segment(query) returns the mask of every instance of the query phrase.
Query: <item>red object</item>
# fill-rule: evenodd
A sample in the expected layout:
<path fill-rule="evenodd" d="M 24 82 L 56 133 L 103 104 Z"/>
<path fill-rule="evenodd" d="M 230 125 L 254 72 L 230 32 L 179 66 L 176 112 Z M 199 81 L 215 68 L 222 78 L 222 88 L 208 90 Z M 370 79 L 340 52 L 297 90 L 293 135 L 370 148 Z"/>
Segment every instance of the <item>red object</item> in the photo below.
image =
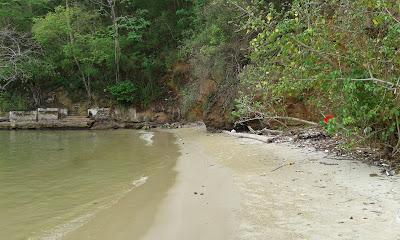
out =
<path fill-rule="evenodd" d="M 327 123 L 328 123 L 330 119 L 334 119 L 334 115 L 326 115 L 324 119 L 324 122 Z"/>

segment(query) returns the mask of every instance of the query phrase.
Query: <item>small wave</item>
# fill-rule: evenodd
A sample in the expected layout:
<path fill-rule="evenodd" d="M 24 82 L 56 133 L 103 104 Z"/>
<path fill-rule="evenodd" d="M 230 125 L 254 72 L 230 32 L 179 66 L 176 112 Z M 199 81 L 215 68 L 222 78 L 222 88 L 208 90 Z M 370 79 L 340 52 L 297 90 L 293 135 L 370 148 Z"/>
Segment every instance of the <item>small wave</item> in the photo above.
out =
<path fill-rule="evenodd" d="M 151 132 L 140 131 L 140 138 L 146 141 L 146 145 L 149 146 L 153 144 L 153 140 L 154 134 L 155 133 Z"/>
<path fill-rule="evenodd" d="M 64 238 L 67 234 L 72 232 L 78 229 L 83 226 L 87 223 L 95 216 L 97 212 L 95 210 L 94 212 L 82 215 L 70 221 L 69 222 L 56 227 L 52 230 L 48 231 L 43 235 L 37 238 L 29 238 L 29 240 L 59 240 Z"/>
<path fill-rule="evenodd" d="M 138 187 L 141 186 L 147 182 L 148 178 L 147 176 L 145 176 L 141 177 L 142 178 L 136 180 L 132 182 L 132 184 L 134 187 Z"/>
<path fill-rule="evenodd" d="M 64 238 L 68 234 L 80 228 L 86 224 L 92 219 L 101 211 L 109 208 L 116 204 L 127 194 L 136 188 L 141 186 L 145 184 L 149 177 L 147 176 L 143 176 L 138 179 L 132 181 L 131 185 L 121 192 L 117 194 L 115 194 L 111 201 L 99 206 L 90 213 L 84 214 L 64 224 L 59 225 L 51 230 L 45 231 L 43 235 L 39 237 L 30 238 L 27 240 L 60 240 Z M 92 206 L 92 203 L 87 204 Z"/>

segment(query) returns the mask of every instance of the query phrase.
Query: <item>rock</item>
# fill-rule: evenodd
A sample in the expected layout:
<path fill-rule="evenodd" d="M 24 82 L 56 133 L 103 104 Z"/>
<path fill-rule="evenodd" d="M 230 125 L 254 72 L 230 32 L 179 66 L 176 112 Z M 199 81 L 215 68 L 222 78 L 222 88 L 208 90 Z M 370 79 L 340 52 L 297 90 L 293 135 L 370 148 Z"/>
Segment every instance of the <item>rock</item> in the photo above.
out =
<path fill-rule="evenodd" d="M 144 127 L 145 123 L 143 122 L 129 122 L 125 123 L 125 128 L 130 129 L 142 129 Z"/>
<path fill-rule="evenodd" d="M 314 129 L 310 129 L 308 130 L 307 130 L 298 134 L 296 138 L 296 140 L 301 139 L 306 139 L 319 140 L 327 138 L 327 134 L 326 136 L 325 132 Z"/>
<path fill-rule="evenodd" d="M 94 120 L 99 121 L 103 121 L 112 119 L 111 118 L 111 112 L 110 108 L 90 108 L 92 109 L 88 109 L 88 117 L 89 117 Z"/>
<path fill-rule="evenodd" d="M 7 116 L 2 116 L 4 117 L 0 117 L 0 122 L 8 122 L 9 121 L 9 117 Z"/>
<path fill-rule="evenodd" d="M 396 175 L 396 171 L 394 170 L 385 170 L 387 176 L 392 176 Z"/>
<path fill-rule="evenodd" d="M 162 112 L 157 112 L 159 113 L 156 113 L 153 117 L 152 121 L 158 124 L 163 124 L 168 122 L 169 121 L 169 117 L 166 113 Z"/>
<path fill-rule="evenodd" d="M 126 127 L 124 123 L 120 123 L 113 121 L 95 121 L 91 128 L 89 129 L 96 130 L 110 129 L 114 129 L 125 128 Z"/>
<path fill-rule="evenodd" d="M 136 108 L 128 108 L 118 107 L 113 110 L 112 115 L 113 119 L 117 121 L 134 122 L 139 122 L 138 116 Z"/>

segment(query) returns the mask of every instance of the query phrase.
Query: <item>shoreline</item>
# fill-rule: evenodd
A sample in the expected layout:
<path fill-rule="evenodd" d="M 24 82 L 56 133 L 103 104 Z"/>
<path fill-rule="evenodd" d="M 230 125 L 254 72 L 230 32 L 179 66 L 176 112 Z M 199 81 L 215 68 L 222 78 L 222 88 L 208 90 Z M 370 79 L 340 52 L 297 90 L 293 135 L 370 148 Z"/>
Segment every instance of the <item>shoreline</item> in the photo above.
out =
<path fill-rule="evenodd" d="M 162 135 L 169 136 L 167 141 L 160 141 L 145 135 L 141 137 L 151 145 L 166 144 L 173 154 L 163 150 L 160 156 L 174 159 L 173 164 L 166 168 L 160 168 L 157 174 L 149 177 L 144 187 L 138 187 L 112 207 L 100 212 L 86 225 L 69 234 L 61 239 L 110 239 L 159 240 L 161 235 L 163 240 L 223 240 L 308 239 L 312 240 L 327 239 L 331 240 L 364 239 L 389 239 L 400 240 L 400 176 L 388 177 L 380 172 L 380 168 L 350 159 L 333 159 L 329 154 L 310 148 L 300 148 L 291 142 L 265 143 L 268 137 L 262 138 L 256 135 L 233 134 L 229 132 L 219 133 L 207 132 L 204 126 L 193 124 L 179 129 L 157 129 Z"/>
<path fill-rule="evenodd" d="M 233 137 L 227 133 L 217 134 L 210 133 L 201 128 L 169 130 L 179 136 L 182 155 L 177 164 L 176 170 L 178 174 L 176 183 L 169 191 L 155 216 L 155 221 L 141 240 L 157 240 L 161 235 L 165 239 L 233 240 L 300 239 L 400 239 L 400 178 L 375 175 L 379 172 L 379 168 L 356 161 L 331 159 L 326 153 L 307 149 L 300 149 L 289 143 L 274 143 L 266 144 L 256 140 Z M 207 186 L 202 196 L 193 193 L 203 193 L 201 186 Z"/>
<path fill-rule="evenodd" d="M 154 223 L 140 240 L 159 240 L 161 235 L 163 240 L 197 239 L 212 240 L 233 239 L 236 229 L 238 225 L 237 216 L 240 206 L 240 195 L 233 181 L 232 174 L 228 169 L 218 165 L 191 136 L 195 132 L 201 132 L 206 131 L 198 126 L 197 128 L 185 128 L 173 130 L 164 130 L 174 134 L 177 138 L 177 142 L 180 148 L 181 155 L 177 161 L 175 169 L 177 173 L 175 184 L 168 192 L 156 215 Z"/>

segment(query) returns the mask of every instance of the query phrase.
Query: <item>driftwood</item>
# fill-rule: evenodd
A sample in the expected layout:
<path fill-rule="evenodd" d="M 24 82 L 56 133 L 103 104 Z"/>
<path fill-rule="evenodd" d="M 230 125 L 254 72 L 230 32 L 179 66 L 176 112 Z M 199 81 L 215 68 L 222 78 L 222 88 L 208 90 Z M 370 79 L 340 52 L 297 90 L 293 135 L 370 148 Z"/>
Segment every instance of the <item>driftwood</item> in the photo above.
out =
<path fill-rule="evenodd" d="M 228 131 L 224 131 L 222 132 L 230 135 L 233 136 L 240 138 L 245 138 L 260 141 L 266 143 L 271 143 L 273 138 L 269 137 L 263 136 L 247 133 L 232 133 Z"/>
<path fill-rule="evenodd" d="M 261 130 L 254 130 L 251 126 L 247 126 L 247 127 L 252 134 L 263 135 L 279 135 L 283 133 L 282 131 L 277 130 L 273 130 L 265 128 Z"/>
<path fill-rule="evenodd" d="M 235 122 L 235 126 L 239 124 L 243 124 L 251 121 L 260 120 L 260 121 L 265 120 L 287 120 L 301 123 L 316 126 L 318 126 L 318 123 L 313 122 L 297 118 L 291 117 L 287 117 L 275 116 L 273 117 L 257 117 L 243 120 L 237 121 Z"/>

